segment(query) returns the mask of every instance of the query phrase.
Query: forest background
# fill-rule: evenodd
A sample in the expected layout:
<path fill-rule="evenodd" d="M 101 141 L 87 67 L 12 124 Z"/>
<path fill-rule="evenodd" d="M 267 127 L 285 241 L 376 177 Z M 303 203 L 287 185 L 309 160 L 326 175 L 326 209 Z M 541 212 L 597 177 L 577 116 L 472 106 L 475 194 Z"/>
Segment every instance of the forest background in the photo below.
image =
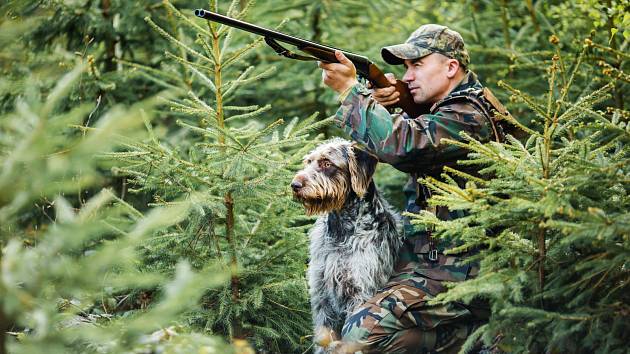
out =
<path fill-rule="evenodd" d="M 471 301 L 482 297 L 492 305 L 491 320 L 471 337 L 467 346 L 480 339 L 507 352 L 628 352 L 624 338 L 629 331 L 628 271 L 630 223 L 628 95 L 627 53 L 630 19 L 628 0 L 532 1 L 494 0 L 472 1 L 299 0 L 285 1 L 154 1 L 90 0 L 56 1 L 11 0 L 0 3 L 0 246 L 0 353 L 159 353 L 222 352 L 301 353 L 311 350 L 309 303 L 306 282 L 308 230 L 313 220 L 292 200 L 288 185 L 305 152 L 327 137 L 342 135 L 327 119 L 339 107 L 334 93 L 324 87 L 316 64 L 280 58 L 258 38 L 192 17 L 194 8 L 214 9 L 262 26 L 366 55 L 386 71 L 402 76 L 400 68 L 383 65 L 379 52 L 382 46 L 401 42 L 422 23 L 445 24 L 463 34 L 472 58 L 471 68 L 509 109 L 521 134 L 505 143 L 479 144 L 464 137 L 451 143 L 467 147 L 484 174 L 477 178 L 449 168 L 443 180 L 424 180 L 435 191 L 433 202 L 470 211 L 467 217 L 446 223 L 423 214 L 416 221 L 433 225 L 439 237 L 456 237 L 468 247 L 480 247 L 481 270 L 478 279 L 457 285 L 438 301 Z M 401 187 L 405 176 L 382 164 L 376 176 L 377 184 L 393 204 L 402 209 Z M 468 178 L 467 188 L 459 188 L 449 176 Z"/>

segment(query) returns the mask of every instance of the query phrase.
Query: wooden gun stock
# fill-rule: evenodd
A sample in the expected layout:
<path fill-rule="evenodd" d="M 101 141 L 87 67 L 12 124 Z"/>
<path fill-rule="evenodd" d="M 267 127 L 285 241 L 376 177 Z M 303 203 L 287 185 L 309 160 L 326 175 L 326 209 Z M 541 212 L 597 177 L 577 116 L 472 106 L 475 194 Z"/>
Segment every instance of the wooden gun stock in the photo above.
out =
<path fill-rule="evenodd" d="M 399 107 L 411 117 L 416 117 L 424 113 L 428 113 L 430 107 L 417 104 L 413 101 L 413 97 L 408 89 L 408 85 L 398 79 L 395 85 L 391 83 L 380 68 L 370 62 L 367 64 L 367 68 L 359 68 L 359 65 L 352 58 L 352 54 L 348 55 L 345 51 L 341 50 L 355 65 L 358 71 L 377 88 L 382 88 L 394 86 L 399 95 L 399 101 L 392 106 Z M 338 62 L 333 50 L 332 52 L 313 47 L 299 47 L 298 49 L 311 55 L 323 61 L 336 63 Z"/>

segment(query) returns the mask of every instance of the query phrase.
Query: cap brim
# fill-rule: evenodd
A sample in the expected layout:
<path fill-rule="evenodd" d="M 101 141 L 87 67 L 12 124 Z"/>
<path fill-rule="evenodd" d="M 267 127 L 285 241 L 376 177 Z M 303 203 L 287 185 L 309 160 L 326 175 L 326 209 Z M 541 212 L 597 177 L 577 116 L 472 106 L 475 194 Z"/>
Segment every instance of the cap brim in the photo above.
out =
<path fill-rule="evenodd" d="M 401 44 L 389 46 L 382 48 L 381 53 L 383 60 L 389 64 L 394 65 L 400 65 L 404 63 L 404 60 L 408 60 L 417 59 L 425 56 L 432 53 L 430 50 L 416 46 L 410 43 Z"/>

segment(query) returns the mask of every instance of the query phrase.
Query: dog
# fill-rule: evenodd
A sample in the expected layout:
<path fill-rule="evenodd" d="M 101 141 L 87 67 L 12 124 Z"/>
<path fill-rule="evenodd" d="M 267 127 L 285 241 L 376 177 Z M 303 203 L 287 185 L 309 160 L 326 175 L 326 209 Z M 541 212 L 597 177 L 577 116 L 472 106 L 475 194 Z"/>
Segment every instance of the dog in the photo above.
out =
<path fill-rule="evenodd" d="M 308 215 L 321 214 L 310 231 L 310 261 L 307 273 L 314 327 L 316 352 L 325 352 L 330 343 L 341 340 L 341 330 L 346 318 L 357 307 L 369 299 L 386 283 L 393 272 L 399 249 L 402 243 L 400 218 L 377 190 L 372 179 L 378 159 L 345 139 L 335 138 L 321 144 L 304 157 L 304 168 L 297 173 L 291 183 L 294 198 L 303 204 Z"/>

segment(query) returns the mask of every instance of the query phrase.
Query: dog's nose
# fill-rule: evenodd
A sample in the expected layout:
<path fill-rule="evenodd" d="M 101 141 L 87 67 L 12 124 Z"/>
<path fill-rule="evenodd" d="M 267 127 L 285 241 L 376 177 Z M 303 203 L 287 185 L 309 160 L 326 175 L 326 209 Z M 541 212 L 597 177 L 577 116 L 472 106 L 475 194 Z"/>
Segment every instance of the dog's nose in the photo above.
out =
<path fill-rule="evenodd" d="M 290 185 L 293 190 L 296 191 L 303 187 L 302 183 L 296 180 L 293 180 Z"/>

